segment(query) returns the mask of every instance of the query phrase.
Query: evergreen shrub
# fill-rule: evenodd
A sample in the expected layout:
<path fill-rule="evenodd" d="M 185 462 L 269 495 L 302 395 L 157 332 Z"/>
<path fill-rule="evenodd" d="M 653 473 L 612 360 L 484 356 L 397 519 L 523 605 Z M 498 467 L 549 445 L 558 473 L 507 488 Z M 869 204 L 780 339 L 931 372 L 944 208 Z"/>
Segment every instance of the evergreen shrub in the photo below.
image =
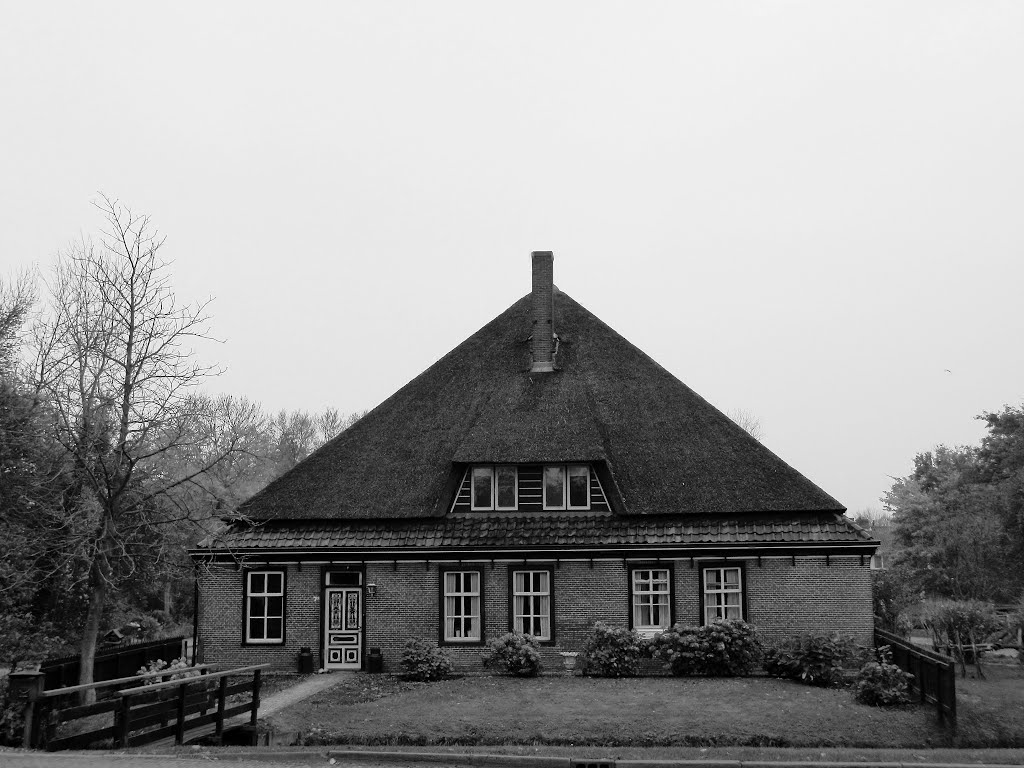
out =
<path fill-rule="evenodd" d="M 540 674 L 542 666 L 537 640 L 532 635 L 516 632 L 503 635 L 489 643 L 489 651 L 483 660 L 486 666 L 501 665 L 509 675 L 524 677 L 534 677 Z"/>
<path fill-rule="evenodd" d="M 909 693 L 909 683 L 914 677 L 891 662 L 892 657 L 889 646 L 884 646 L 877 649 L 877 660 L 868 662 L 860 670 L 853 688 L 857 702 L 873 706 L 890 707 L 908 705 L 911 700 Z"/>
<path fill-rule="evenodd" d="M 827 687 L 843 684 L 844 669 L 853 665 L 858 655 L 858 649 L 852 638 L 836 633 L 819 633 L 806 634 L 792 638 L 775 647 L 768 648 L 764 655 L 764 669 L 770 675 L 798 680 L 812 686 Z"/>
<path fill-rule="evenodd" d="M 402 670 L 401 677 L 408 680 L 425 682 L 445 679 L 454 672 L 454 665 L 449 653 L 444 649 L 440 648 L 434 643 L 421 638 L 412 638 L 404 645 L 399 663 Z"/>
<path fill-rule="evenodd" d="M 599 677 L 632 677 L 639 674 L 642 660 L 648 656 L 648 644 L 636 631 L 620 627 L 613 627 L 597 621 L 580 656 L 580 665 L 584 674 Z"/>
<path fill-rule="evenodd" d="M 719 620 L 700 627 L 695 627 L 678 624 L 655 637 L 652 642 L 653 655 L 662 660 L 674 675 L 740 676 L 750 674 L 762 657 L 762 645 L 757 636 L 755 627 L 740 620 Z"/>

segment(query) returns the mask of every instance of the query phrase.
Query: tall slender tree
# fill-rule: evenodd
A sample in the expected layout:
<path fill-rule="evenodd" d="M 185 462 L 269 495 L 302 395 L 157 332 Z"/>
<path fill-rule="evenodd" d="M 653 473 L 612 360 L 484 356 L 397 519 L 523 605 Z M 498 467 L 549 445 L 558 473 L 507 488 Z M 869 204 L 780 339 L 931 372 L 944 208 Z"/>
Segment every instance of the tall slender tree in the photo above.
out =
<path fill-rule="evenodd" d="M 81 683 L 91 682 L 97 638 L 104 610 L 116 585 L 144 568 L 152 568 L 168 555 L 161 536 L 195 520 L 194 509 L 176 497 L 183 489 L 201 487 L 200 480 L 243 445 L 247 428 L 228 413 L 217 414 L 210 399 L 200 396 L 196 388 L 219 370 L 196 361 L 192 344 L 208 336 L 208 301 L 185 305 L 178 302 L 171 286 L 169 264 L 160 256 L 164 241 L 148 219 L 107 196 L 96 203 L 106 222 L 99 244 L 83 239 L 60 256 L 50 287 L 50 310 L 36 327 L 33 384 L 37 395 L 54 410 L 54 436 L 63 451 L 74 479 L 64 501 L 61 541 L 80 566 L 89 601 L 81 639 Z M 219 430 L 216 442 L 207 437 L 210 429 Z"/>

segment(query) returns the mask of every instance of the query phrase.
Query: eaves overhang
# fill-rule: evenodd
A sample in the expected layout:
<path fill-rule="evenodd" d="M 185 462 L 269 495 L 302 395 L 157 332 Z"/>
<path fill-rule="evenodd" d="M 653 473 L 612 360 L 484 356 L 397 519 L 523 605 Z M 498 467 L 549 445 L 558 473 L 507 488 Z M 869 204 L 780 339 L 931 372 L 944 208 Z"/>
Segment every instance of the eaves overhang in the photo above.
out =
<path fill-rule="evenodd" d="M 474 547 L 324 547 L 288 548 L 248 547 L 188 550 L 194 560 L 220 562 L 248 559 L 300 562 L 313 560 L 402 562 L 407 561 L 442 560 L 448 561 L 530 559 L 582 560 L 595 559 L 681 559 L 715 557 L 771 557 L 851 554 L 870 556 L 881 543 L 875 539 L 843 542 L 790 542 L 678 544 L 648 544 L 644 545 L 571 547 L 553 545 Z"/>

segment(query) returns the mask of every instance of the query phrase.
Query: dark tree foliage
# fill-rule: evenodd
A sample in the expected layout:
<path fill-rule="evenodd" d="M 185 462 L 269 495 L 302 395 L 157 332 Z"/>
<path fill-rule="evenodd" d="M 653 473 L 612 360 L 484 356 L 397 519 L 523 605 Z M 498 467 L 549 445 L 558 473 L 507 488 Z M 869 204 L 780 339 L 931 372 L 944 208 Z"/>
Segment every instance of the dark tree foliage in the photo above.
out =
<path fill-rule="evenodd" d="M 964 446 L 953 447 L 941 446 L 915 457 L 913 473 L 895 482 L 883 500 L 892 515 L 896 549 L 893 561 L 894 569 L 913 591 L 925 594 L 1008 603 L 1018 600 L 1024 586 L 1024 506 L 1024 409 L 1007 407 L 1001 412 L 981 415 L 989 430 L 980 447 Z"/>

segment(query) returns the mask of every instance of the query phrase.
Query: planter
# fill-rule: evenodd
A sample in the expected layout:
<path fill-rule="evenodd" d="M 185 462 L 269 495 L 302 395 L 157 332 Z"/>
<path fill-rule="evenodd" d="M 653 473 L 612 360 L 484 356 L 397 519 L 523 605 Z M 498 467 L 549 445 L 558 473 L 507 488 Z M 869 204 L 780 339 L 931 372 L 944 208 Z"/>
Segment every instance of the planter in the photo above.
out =
<path fill-rule="evenodd" d="M 559 654 L 562 658 L 564 669 L 570 672 L 572 672 L 575 668 L 577 660 L 578 652 L 561 652 Z"/>

